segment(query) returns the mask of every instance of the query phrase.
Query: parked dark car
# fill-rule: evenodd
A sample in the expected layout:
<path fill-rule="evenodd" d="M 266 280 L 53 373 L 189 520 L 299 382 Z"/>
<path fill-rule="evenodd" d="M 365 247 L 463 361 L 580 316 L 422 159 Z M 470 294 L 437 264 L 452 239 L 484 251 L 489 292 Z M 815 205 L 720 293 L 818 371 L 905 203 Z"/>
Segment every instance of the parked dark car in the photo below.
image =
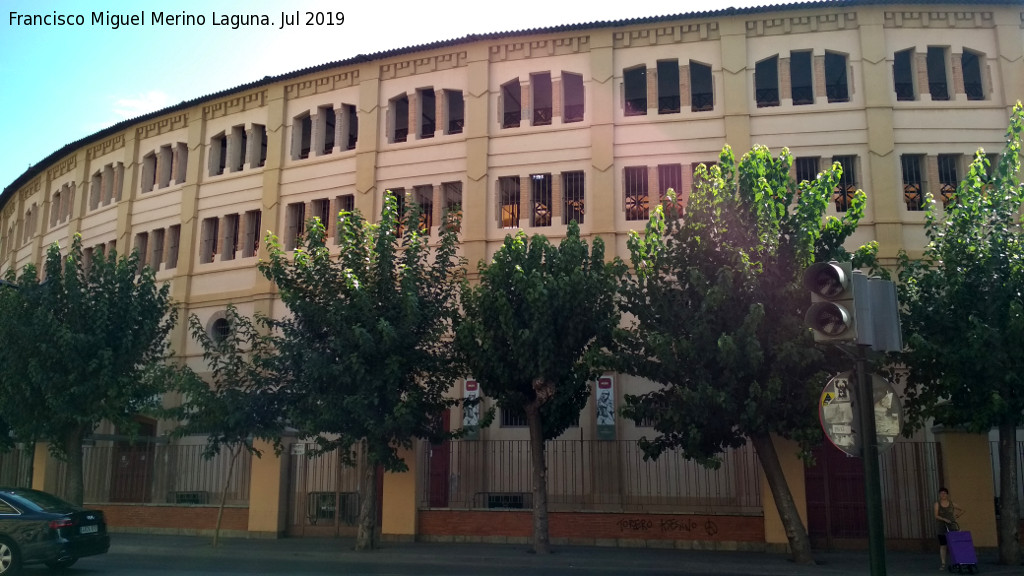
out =
<path fill-rule="evenodd" d="M 69 567 L 82 557 L 106 553 L 111 545 L 104 516 L 101 511 L 84 509 L 45 492 L 19 488 L 0 488 L 0 575 L 9 576 L 18 573 L 21 566 L 27 564 L 42 563 L 52 568 L 62 568 Z"/>

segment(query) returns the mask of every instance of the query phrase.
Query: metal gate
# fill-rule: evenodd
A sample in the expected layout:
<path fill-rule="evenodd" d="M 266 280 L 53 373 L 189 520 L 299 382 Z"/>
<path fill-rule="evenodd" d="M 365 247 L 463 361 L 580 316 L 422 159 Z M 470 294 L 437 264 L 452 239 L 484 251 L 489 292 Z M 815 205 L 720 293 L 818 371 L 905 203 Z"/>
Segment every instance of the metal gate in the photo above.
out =
<path fill-rule="evenodd" d="M 941 483 L 941 449 L 937 442 L 900 441 L 880 457 L 880 468 L 885 534 L 890 546 L 916 548 L 926 546 L 933 537 L 932 504 L 937 496 L 938 487 Z M 808 519 L 808 532 L 814 546 L 821 548 L 864 548 L 867 544 L 867 529 L 863 461 L 849 456 L 829 444 L 814 451 L 815 465 L 805 468 L 806 499 Z"/>
<path fill-rule="evenodd" d="M 289 446 L 289 490 L 287 532 L 288 536 L 355 536 L 360 500 L 360 481 L 362 475 L 360 467 L 344 466 L 337 450 L 323 454 L 313 456 L 315 444 L 296 442 Z"/>

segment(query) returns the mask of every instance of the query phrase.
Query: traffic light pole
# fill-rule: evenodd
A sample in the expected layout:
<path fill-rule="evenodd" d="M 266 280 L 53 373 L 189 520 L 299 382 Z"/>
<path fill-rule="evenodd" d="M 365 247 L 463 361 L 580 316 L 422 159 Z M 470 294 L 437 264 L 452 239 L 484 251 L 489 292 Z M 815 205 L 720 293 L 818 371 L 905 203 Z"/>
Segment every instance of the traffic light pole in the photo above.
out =
<path fill-rule="evenodd" d="M 867 366 L 867 347 L 855 345 L 856 377 L 857 403 L 865 482 L 865 490 L 871 576 L 886 576 L 886 571 L 884 525 L 877 437 L 874 413 L 874 396 L 872 379 Z"/>

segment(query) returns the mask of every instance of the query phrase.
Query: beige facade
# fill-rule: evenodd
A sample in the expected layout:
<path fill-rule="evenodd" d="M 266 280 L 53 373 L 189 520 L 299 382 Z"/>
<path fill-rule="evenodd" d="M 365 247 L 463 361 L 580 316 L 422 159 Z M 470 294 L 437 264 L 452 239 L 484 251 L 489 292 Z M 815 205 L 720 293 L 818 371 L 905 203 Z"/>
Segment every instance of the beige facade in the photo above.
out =
<path fill-rule="evenodd" d="M 611 256 L 627 257 L 626 235 L 642 228 L 668 186 L 687 198 L 696 164 L 715 161 L 725 143 L 740 154 L 754 144 L 789 148 L 797 160 L 793 175 L 813 174 L 834 160 L 843 162 L 847 186 L 867 192 L 867 213 L 852 242 L 878 241 L 882 258 L 891 263 L 901 249 L 920 254 L 925 239 L 917 190 L 940 197 L 963 176 L 975 150 L 1000 151 L 1010 108 L 1024 93 L 1024 12 L 1019 2 L 902 4 L 851 1 L 839 6 L 784 6 L 492 35 L 341 62 L 265 80 L 186 103 L 104 131 L 46 158 L 4 190 L 0 200 L 0 271 L 40 261 L 49 243 L 67 244 L 79 232 L 88 250 L 139 250 L 182 307 L 182 318 L 195 313 L 210 326 L 231 302 L 245 315 L 285 313 L 272 285 L 258 274 L 255 263 L 266 253 L 260 238 L 269 230 L 288 245 L 312 215 L 330 220 L 342 208 L 378 215 L 385 189 L 402 190 L 408 199 L 427 205 L 435 235 L 442 211 L 456 203 L 463 208 L 462 252 L 475 267 L 515 228 L 559 239 L 571 218 L 580 219 L 584 235 L 605 238 Z M 261 460 L 253 469 L 261 504 L 250 510 L 250 531 L 280 532 L 284 521 L 281 467 Z M 402 536 L 416 533 L 414 482 L 389 478 L 383 489 L 403 496 L 386 502 L 384 528 Z M 172 341 L 176 351 L 201 371 L 200 350 L 180 325 Z M 614 378 L 615 402 L 647 385 L 627 376 Z M 593 440 L 596 412 L 588 408 L 570 434 Z M 482 433 L 489 439 L 524 439 L 522 428 L 497 426 Z M 644 431 L 620 419 L 616 434 L 620 440 L 637 439 Z M 767 541 L 784 541 L 774 520 L 768 519 Z M 830 214 L 844 210 L 846 194 L 838 190 Z"/>

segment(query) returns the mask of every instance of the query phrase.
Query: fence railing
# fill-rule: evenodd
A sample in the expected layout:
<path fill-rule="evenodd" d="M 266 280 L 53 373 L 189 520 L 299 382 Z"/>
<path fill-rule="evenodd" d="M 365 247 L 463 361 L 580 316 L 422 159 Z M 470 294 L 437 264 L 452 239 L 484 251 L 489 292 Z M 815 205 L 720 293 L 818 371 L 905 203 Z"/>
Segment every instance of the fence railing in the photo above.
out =
<path fill-rule="evenodd" d="M 10 451 L 4 452 L 0 452 L 0 486 L 7 487 L 30 487 L 32 479 L 33 451 L 31 448 L 26 449 L 15 448 Z"/>
<path fill-rule="evenodd" d="M 1020 497 L 1024 492 L 1024 441 L 1016 441 L 1017 463 L 1017 488 L 1019 512 L 1020 517 L 1024 518 L 1024 497 Z M 993 480 L 994 484 L 994 493 L 998 499 L 1001 491 L 1000 480 L 999 442 L 990 442 L 990 459 L 992 467 Z M 999 513 L 998 506 L 995 513 Z"/>
<path fill-rule="evenodd" d="M 644 460 L 642 452 L 635 441 L 559 440 L 546 442 L 549 509 L 554 510 L 589 511 L 670 512 L 757 515 L 762 514 L 758 463 L 752 447 L 747 446 L 725 452 L 720 468 L 710 469 L 683 458 L 679 452 L 667 451 L 657 460 Z M 421 471 L 424 489 L 420 497 L 421 508 L 528 508 L 532 506 L 532 470 L 528 440 L 496 441 L 455 440 L 445 444 L 426 446 Z"/>
<path fill-rule="evenodd" d="M 83 452 L 84 501 L 88 503 L 155 503 L 199 505 L 217 505 L 226 492 L 226 505 L 248 505 L 250 480 L 251 456 L 244 450 L 236 459 L 229 486 L 225 486 L 231 462 L 231 455 L 226 449 L 209 460 L 203 456 L 205 446 L 192 444 L 138 443 L 117 443 L 110 445 L 85 446 Z M 59 494 L 65 493 L 67 484 L 66 463 L 52 461 L 56 474 L 47 474 L 47 490 Z"/>

